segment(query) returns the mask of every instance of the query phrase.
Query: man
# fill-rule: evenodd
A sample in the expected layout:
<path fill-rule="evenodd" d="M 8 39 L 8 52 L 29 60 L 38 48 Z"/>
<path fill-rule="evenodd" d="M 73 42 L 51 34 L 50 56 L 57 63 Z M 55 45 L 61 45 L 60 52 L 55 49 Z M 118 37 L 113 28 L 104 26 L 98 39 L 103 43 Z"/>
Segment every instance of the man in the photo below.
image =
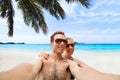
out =
<path fill-rule="evenodd" d="M 38 80 L 68 80 L 70 79 L 70 75 L 69 64 L 68 60 L 63 58 L 62 56 L 62 52 L 63 53 L 67 43 L 67 41 L 64 33 L 59 31 L 60 32 L 56 32 L 51 36 L 50 43 L 52 47 L 52 50 L 51 55 L 50 53 L 47 59 L 48 60 L 43 60 L 43 64 L 41 69 L 38 75 Z"/>

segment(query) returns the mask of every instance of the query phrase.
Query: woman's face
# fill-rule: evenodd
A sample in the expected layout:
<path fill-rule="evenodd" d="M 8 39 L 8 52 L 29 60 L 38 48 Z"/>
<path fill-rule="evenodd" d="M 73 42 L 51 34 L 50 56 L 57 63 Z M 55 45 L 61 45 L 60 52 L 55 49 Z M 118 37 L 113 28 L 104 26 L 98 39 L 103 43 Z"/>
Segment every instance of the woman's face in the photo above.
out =
<path fill-rule="evenodd" d="M 66 52 L 69 53 L 67 54 L 71 56 L 73 54 L 74 50 L 74 41 L 71 39 L 67 39 Z"/>

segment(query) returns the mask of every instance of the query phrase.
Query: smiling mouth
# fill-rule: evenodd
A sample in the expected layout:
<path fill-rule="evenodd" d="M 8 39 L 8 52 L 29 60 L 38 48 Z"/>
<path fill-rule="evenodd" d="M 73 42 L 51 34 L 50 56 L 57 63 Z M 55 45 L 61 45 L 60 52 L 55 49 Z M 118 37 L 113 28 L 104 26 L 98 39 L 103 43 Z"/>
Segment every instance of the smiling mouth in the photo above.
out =
<path fill-rule="evenodd" d="M 64 47 L 57 47 L 60 49 L 64 49 Z"/>

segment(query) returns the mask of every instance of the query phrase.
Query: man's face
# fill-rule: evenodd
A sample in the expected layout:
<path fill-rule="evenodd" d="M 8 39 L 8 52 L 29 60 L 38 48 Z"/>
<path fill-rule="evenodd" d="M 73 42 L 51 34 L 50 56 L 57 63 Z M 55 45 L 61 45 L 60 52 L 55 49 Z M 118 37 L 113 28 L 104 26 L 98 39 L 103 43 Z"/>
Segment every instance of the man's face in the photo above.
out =
<path fill-rule="evenodd" d="M 62 54 L 63 53 L 66 46 L 67 40 L 66 42 L 66 37 L 64 35 L 60 34 L 56 34 L 54 37 L 54 39 L 51 43 L 52 47 L 53 47 L 53 51 L 58 54 Z"/>
<path fill-rule="evenodd" d="M 67 42 L 66 48 L 66 52 L 70 54 L 67 54 L 71 56 L 73 54 L 74 50 L 74 41 L 72 39 L 68 39 Z"/>

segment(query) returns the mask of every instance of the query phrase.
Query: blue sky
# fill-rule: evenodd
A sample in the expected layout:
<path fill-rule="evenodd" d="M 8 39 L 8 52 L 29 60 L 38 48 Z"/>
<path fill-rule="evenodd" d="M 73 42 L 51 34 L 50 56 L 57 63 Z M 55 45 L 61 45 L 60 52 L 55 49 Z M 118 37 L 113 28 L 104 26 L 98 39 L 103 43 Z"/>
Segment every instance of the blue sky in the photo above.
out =
<path fill-rule="evenodd" d="M 78 42 L 89 43 L 120 43 L 120 1 L 118 0 L 94 0 L 90 3 L 92 4 L 90 8 L 88 9 L 78 4 L 69 4 L 69 5 L 64 2 L 64 1 L 65 0 L 61 1 L 61 5 L 65 11 L 66 15 L 66 18 L 63 20 L 57 20 L 46 12 L 44 13 L 46 22 L 48 26 L 48 34 L 46 35 L 43 34 L 41 30 L 40 29 L 40 33 L 37 34 L 31 26 L 26 26 L 23 20 L 21 12 L 15 8 L 15 14 L 14 21 L 15 19 L 14 26 L 14 35 L 11 39 L 7 34 L 8 30 L 7 24 L 5 19 L 0 19 L 0 42 L 17 42 L 34 43 L 38 43 L 40 44 L 49 43 L 49 38 L 52 33 L 56 31 L 64 31 L 66 35 L 66 36 L 71 37 L 76 41 Z M 16 6 L 15 4 L 14 6 Z"/>

